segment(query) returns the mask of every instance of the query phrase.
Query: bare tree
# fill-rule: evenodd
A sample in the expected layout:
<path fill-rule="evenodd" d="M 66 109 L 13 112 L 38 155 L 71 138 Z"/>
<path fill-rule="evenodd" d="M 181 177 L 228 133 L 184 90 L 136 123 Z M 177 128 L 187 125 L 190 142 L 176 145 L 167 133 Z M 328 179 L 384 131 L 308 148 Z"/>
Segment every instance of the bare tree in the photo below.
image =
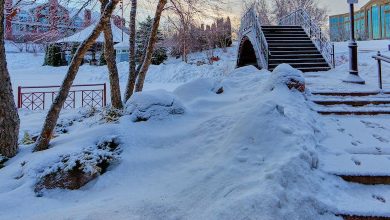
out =
<path fill-rule="evenodd" d="M 110 18 L 106 24 L 105 24 L 103 29 L 104 35 L 104 55 L 107 62 L 107 66 L 109 71 L 109 75 L 111 95 L 111 101 L 112 107 L 117 109 L 121 109 L 123 108 L 123 104 L 122 104 L 120 87 L 119 80 L 119 76 L 115 58 L 115 54 L 114 43 L 111 24 L 111 20 Z M 103 14 L 105 6 L 107 5 L 108 1 L 109 0 L 101 0 L 101 13 Z"/>
<path fill-rule="evenodd" d="M 131 0 L 130 24 L 130 28 L 129 47 L 129 74 L 128 81 L 125 94 L 125 101 L 126 101 L 132 96 L 134 89 L 137 75 L 136 70 L 136 49 L 135 51 L 136 43 L 135 41 L 136 37 L 136 24 L 137 4 L 137 0 Z"/>
<path fill-rule="evenodd" d="M 318 3 L 318 0 L 275 0 L 274 3 L 273 12 L 275 15 L 276 22 L 277 21 L 283 17 L 299 9 L 304 9 L 310 16 L 314 21 L 316 23 L 320 25 L 321 26 L 325 25 L 325 23 L 327 20 L 327 9 L 325 8 L 320 7 Z"/>
<path fill-rule="evenodd" d="M 272 19 L 271 15 L 272 13 L 270 7 L 267 2 L 267 0 L 243 0 L 243 11 L 245 12 L 250 8 L 253 6 L 257 9 L 260 22 L 261 25 L 269 25 L 272 23 Z M 275 4 L 279 5 L 278 2 L 275 2 Z"/>
<path fill-rule="evenodd" d="M 76 76 L 85 54 L 99 36 L 107 24 L 110 20 L 112 14 L 119 0 L 110 0 L 107 4 L 97 24 L 88 38 L 81 43 L 76 52 L 72 60 L 62 85 L 59 92 L 54 101 L 49 111 L 44 123 L 40 136 L 38 137 L 36 145 L 34 150 L 37 151 L 45 150 L 47 149 L 58 119 L 61 110 L 65 101 L 68 96 L 70 89 Z"/>
<path fill-rule="evenodd" d="M 20 122 L 14 99 L 10 77 L 7 67 L 6 57 L 5 53 L 4 36 L 4 27 L 0 28 L 0 154 L 6 157 L 12 157 L 16 155 L 18 148 L 18 138 Z M 0 0 L 0 23 L 2 26 L 4 23 L 4 0 Z"/>
<path fill-rule="evenodd" d="M 148 44 L 143 62 L 138 75 L 138 80 L 136 86 L 135 91 L 138 92 L 142 91 L 147 72 L 151 63 L 151 60 L 153 52 L 154 46 L 157 40 L 157 35 L 158 29 L 160 22 L 161 16 L 165 6 L 167 4 L 167 0 L 159 0 L 156 10 L 153 23 L 152 28 L 150 35 Z"/>

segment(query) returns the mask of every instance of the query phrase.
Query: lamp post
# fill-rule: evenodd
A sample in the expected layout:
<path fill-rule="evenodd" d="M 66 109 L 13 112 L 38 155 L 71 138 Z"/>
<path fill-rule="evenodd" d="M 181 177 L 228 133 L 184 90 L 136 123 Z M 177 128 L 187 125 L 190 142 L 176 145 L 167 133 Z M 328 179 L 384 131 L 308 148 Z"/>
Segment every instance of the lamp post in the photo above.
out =
<path fill-rule="evenodd" d="M 358 67 L 358 49 L 357 51 L 358 46 L 355 39 L 355 31 L 354 10 L 354 4 L 358 4 L 358 0 L 347 0 L 348 3 L 350 7 L 350 32 L 349 53 L 349 58 L 350 68 L 348 77 L 342 81 L 349 83 L 364 84 L 365 84 L 365 81 L 359 76 Z"/>

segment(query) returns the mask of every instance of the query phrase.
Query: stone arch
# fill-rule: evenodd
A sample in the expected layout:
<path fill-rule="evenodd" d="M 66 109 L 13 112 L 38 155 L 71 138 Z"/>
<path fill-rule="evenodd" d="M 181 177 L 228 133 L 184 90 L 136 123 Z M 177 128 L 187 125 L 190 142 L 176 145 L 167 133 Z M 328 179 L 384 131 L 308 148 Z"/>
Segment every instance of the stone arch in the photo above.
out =
<path fill-rule="evenodd" d="M 245 36 L 241 40 L 238 53 L 237 67 L 241 67 L 245 66 L 252 65 L 258 68 L 260 68 L 257 57 L 255 49 L 249 37 Z"/>

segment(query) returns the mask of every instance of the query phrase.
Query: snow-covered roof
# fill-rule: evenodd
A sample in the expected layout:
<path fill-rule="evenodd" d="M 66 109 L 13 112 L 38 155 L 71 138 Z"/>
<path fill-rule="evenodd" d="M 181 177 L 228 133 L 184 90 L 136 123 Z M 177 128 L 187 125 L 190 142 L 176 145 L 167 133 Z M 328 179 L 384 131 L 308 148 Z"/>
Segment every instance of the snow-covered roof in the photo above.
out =
<path fill-rule="evenodd" d="M 97 24 L 95 23 L 84 29 L 79 32 L 75 33 L 75 34 L 57 41 L 59 43 L 63 43 L 70 42 L 68 43 L 75 42 L 81 42 L 85 40 L 92 32 L 94 28 Z M 114 42 L 122 42 L 122 30 L 116 26 L 112 20 L 111 19 L 111 23 L 112 29 Z M 96 42 L 104 43 L 104 36 L 102 32 L 98 38 L 97 38 Z M 124 42 L 129 41 L 129 36 L 124 30 L 123 32 L 123 40 Z"/>

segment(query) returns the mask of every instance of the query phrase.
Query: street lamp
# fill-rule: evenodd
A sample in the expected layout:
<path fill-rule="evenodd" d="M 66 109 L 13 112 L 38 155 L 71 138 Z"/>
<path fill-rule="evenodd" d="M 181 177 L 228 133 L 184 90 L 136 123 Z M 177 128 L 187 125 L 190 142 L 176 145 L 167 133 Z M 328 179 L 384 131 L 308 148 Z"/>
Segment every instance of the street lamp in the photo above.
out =
<path fill-rule="evenodd" d="M 347 0 L 347 2 L 350 6 L 350 32 L 349 53 L 349 59 L 350 67 L 349 74 L 347 78 L 342 81 L 349 83 L 365 84 L 365 81 L 359 76 L 358 67 L 358 52 L 357 48 L 358 48 L 355 38 L 355 33 L 354 4 L 358 4 L 358 0 Z"/>

